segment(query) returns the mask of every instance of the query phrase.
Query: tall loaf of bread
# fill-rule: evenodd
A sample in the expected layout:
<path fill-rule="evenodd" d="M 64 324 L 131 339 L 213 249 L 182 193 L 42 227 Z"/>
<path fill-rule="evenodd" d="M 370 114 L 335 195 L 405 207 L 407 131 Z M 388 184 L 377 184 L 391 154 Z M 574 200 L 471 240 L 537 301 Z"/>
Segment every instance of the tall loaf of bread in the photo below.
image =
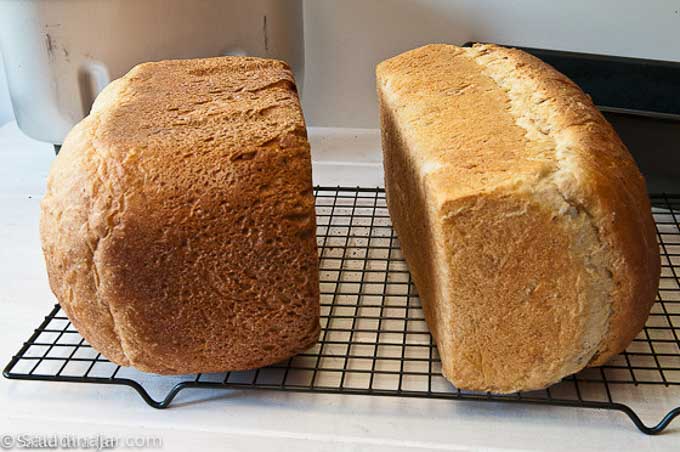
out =
<path fill-rule="evenodd" d="M 275 363 L 307 348 L 319 338 L 319 299 L 315 217 L 309 145 L 292 73 L 284 62 L 254 58 L 226 57 L 141 64 L 108 86 L 98 97 L 90 114 L 70 132 L 49 174 L 47 192 L 42 203 L 41 236 L 51 287 L 70 320 L 88 342 L 113 362 L 156 373 L 171 374 L 248 369 Z"/>
<path fill-rule="evenodd" d="M 440 354 L 445 376 L 460 388 L 506 393 L 545 387 L 589 365 L 599 365 L 624 349 L 642 328 L 656 295 L 660 266 L 655 230 L 643 179 L 627 149 L 589 99 L 572 81 L 541 61 L 521 51 L 486 45 L 463 48 L 447 45 L 429 45 L 382 62 L 377 69 L 388 207 Z"/>

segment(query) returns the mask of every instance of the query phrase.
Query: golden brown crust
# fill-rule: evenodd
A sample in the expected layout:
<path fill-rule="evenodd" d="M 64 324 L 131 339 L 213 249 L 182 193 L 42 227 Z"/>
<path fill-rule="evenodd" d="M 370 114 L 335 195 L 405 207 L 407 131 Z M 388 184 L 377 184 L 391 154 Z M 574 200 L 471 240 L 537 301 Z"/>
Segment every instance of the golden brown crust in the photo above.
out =
<path fill-rule="evenodd" d="M 382 122 L 388 205 L 407 260 L 422 299 L 429 324 L 436 337 L 445 375 L 460 387 L 501 392 L 541 388 L 588 364 L 599 364 L 624 349 L 641 328 L 653 303 L 659 276 L 658 250 L 644 181 L 628 151 L 586 95 L 573 82 L 544 63 L 520 51 L 487 45 L 464 49 L 446 45 L 431 45 L 402 54 L 378 65 L 377 73 Z"/>
<path fill-rule="evenodd" d="M 51 287 L 74 325 L 95 348 L 114 362 L 151 372 L 171 374 L 248 369 L 275 363 L 305 349 L 319 338 L 318 272 L 310 152 L 292 73 L 283 62 L 255 58 L 226 57 L 209 59 L 167 61 L 140 65 L 101 92 L 90 115 L 71 131 L 51 171 L 42 207 L 41 234 Z"/>

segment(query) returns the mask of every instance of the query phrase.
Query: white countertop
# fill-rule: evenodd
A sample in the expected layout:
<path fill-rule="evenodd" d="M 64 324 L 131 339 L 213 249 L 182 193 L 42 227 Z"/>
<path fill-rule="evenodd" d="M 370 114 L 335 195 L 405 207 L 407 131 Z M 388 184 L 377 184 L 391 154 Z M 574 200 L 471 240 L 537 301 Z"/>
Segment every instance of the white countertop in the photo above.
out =
<path fill-rule="evenodd" d="M 183 390 L 168 410 L 156 410 L 147 406 L 132 389 L 124 387 L 45 382 L 11 381 L 0 377 L 0 434 L 39 433 L 157 436 L 163 438 L 163 450 L 277 450 L 313 451 L 334 450 L 416 450 L 678 450 L 680 446 L 680 422 L 671 425 L 667 434 L 651 437 L 641 434 L 622 413 L 608 411 L 402 398 L 242 391 Z M 0 335 L 0 360 L 3 367 L 51 308 L 55 300 L 48 287 L 38 236 L 39 203 L 50 162 L 55 157 L 51 145 L 34 141 L 22 135 L 13 122 L 0 128 Z M 315 183 L 324 185 L 373 186 L 382 185 L 378 133 L 374 130 L 312 129 L 310 134 L 314 156 Z M 659 411 L 643 412 L 646 423 L 658 422 Z"/>

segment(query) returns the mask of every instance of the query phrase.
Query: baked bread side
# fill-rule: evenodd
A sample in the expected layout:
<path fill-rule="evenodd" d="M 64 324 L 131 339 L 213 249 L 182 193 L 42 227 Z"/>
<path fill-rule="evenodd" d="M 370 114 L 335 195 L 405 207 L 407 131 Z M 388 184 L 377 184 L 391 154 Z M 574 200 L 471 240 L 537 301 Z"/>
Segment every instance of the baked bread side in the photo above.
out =
<path fill-rule="evenodd" d="M 463 48 L 446 45 L 430 45 L 403 54 L 381 63 L 376 70 L 380 104 L 388 207 L 442 358 L 443 373 L 460 388 L 499 392 L 539 389 L 591 364 L 600 364 L 625 348 L 643 326 L 655 297 L 660 267 L 654 227 L 644 181 L 628 151 L 586 95 L 573 82 L 549 66 L 521 51 L 486 45 Z"/>
<path fill-rule="evenodd" d="M 124 77 L 110 84 L 98 97 L 90 115 L 70 132 L 51 170 L 41 216 L 41 236 L 51 287 L 69 318 L 87 341 L 113 362 L 151 372 L 173 374 L 249 369 L 280 361 L 312 345 L 318 339 L 319 323 L 318 269 L 309 144 L 292 74 L 284 62 L 246 57 L 209 58 L 140 64 Z"/>

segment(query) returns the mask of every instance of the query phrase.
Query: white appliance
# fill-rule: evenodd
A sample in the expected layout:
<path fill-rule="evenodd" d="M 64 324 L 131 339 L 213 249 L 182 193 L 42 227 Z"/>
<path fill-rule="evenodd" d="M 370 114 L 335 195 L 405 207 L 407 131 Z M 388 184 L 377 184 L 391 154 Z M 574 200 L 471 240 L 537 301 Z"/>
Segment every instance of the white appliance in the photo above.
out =
<path fill-rule="evenodd" d="M 302 1 L 254 0 L 245 1 L 231 0 L 144 0 L 140 1 L 112 0 L 12 0 L 0 2 L 0 42 L 12 102 L 17 122 L 28 136 L 60 145 L 69 130 L 88 113 L 94 98 L 110 81 L 123 75 L 133 66 L 141 62 L 177 58 L 203 57 L 222 55 L 253 55 L 286 60 L 293 67 L 299 84 L 303 78 Z"/>
<path fill-rule="evenodd" d="M 137 63 L 150 60 L 240 54 L 278 58 L 288 61 L 293 67 L 302 92 L 304 110 L 309 126 L 374 128 L 378 125 L 374 88 L 374 67 L 378 61 L 431 41 L 461 44 L 470 41 L 486 41 L 522 46 L 674 61 L 680 61 L 677 45 L 680 40 L 680 4 L 670 0 L 643 2 L 632 0 L 571 1 L 558 3 L 536 0 L 238 0 L 7 0 L 0 2 L 0 43 L 16 118 L 23 131 L 31 137 L 58 144 L 73 125 L 86 114 L 95 96 L 110 80 L 119 77 Z"/>

